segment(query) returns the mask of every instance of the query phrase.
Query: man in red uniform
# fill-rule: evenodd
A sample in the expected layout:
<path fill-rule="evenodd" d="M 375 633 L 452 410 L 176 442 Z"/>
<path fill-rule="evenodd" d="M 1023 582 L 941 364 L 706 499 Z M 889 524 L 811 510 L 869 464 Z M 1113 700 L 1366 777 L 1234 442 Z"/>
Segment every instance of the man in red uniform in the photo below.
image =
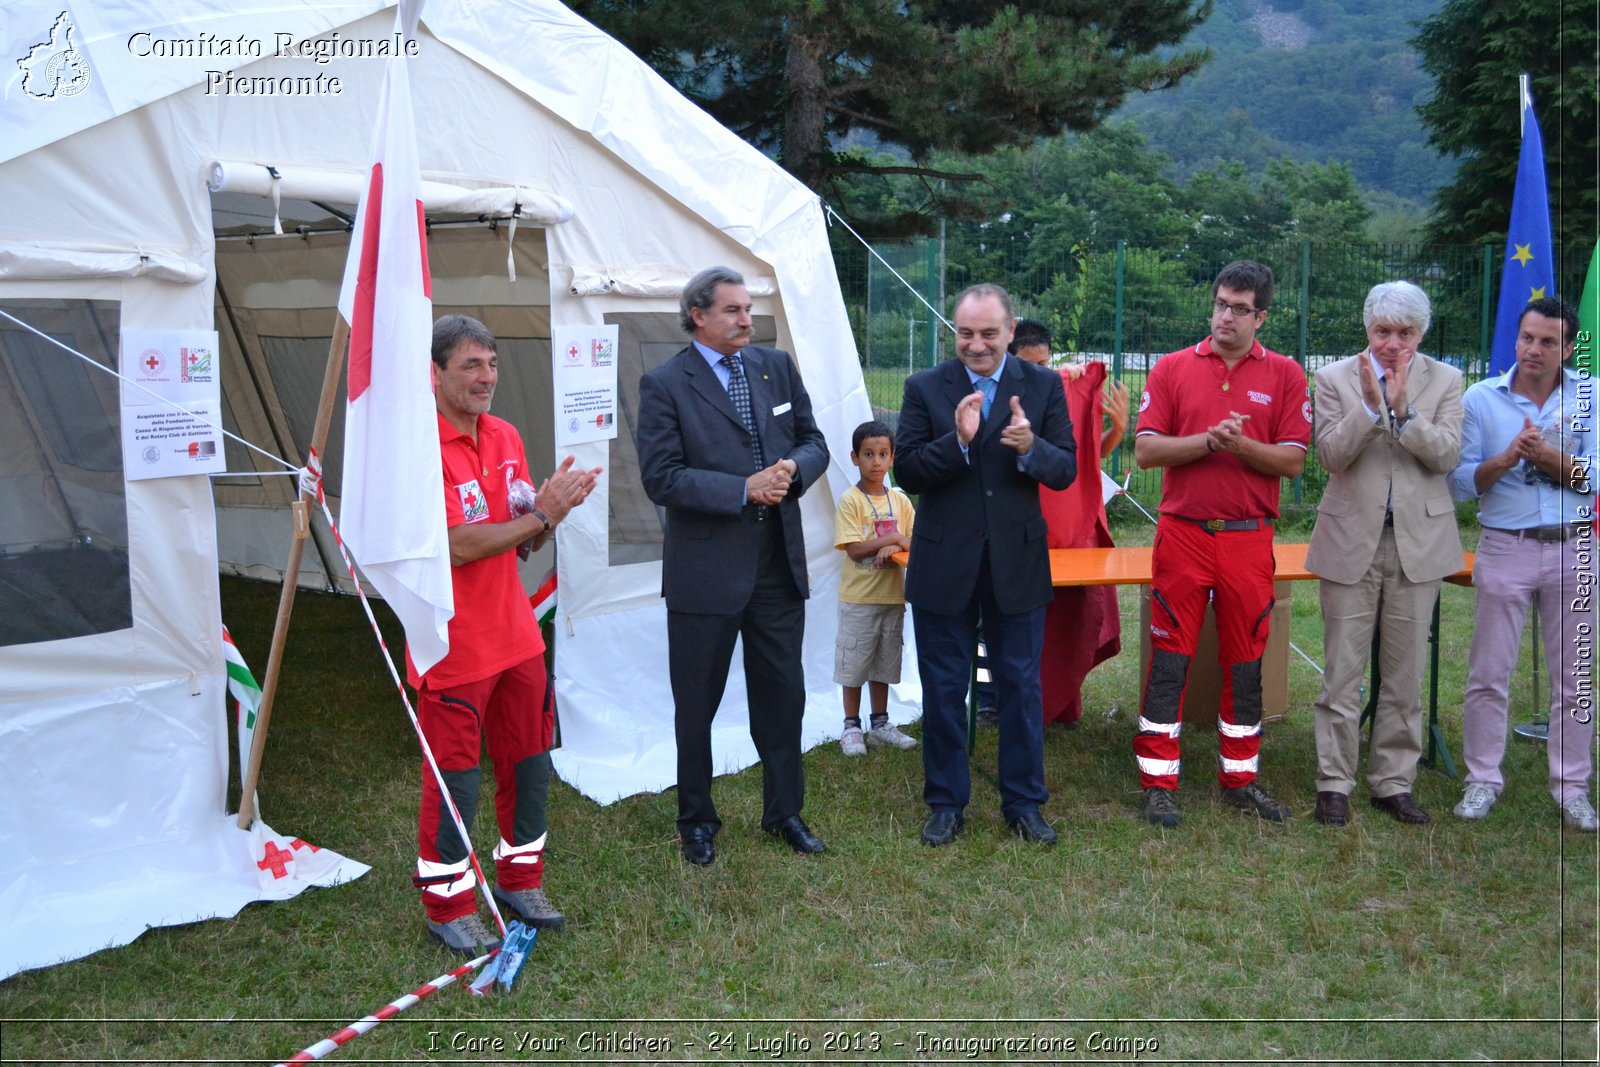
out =
<path fill-rule="evenodd" d="M 488 414 L 497 381 L 496 339 L 482 323 L 464 315 L 447 315 L 434 325 L 432 375 L 438 415 L 455 613 L 449 624 L 449 654 L 419 678 L 407 658 L 421 726 L 464 823 L 471 827 L 478 801 L 481 736 L 485 734 L 496 773 L 495 806 L 501 837 L 495 849 L 495 899 L 530 926 L 558 929 L 565 922 L 541 887 L 554 716 L 544 659 L 545 646 L 517 571 L 517 546 L 539 547 L 559 522 L 593 490 L 600 469 L 574 471 L 570 456 L 527 503 L 525 484 L 517 508 L 511 502 L 513 482 L 532 483 L 520 435 L 509 423 Z M 476 876 L 431 771 L 424 765 L 419 823 L 418 881 L 423 885 L 429 935 L 464 955 L 499 942 L 477 914 Z"/>
<path fill-rule="evenodd" d="M 1279 480 L 1300 474 L 1310 439 L 1312 415 L 1304 371 L 1292 360 L 1266 349 L 1256 340 L 1273 296 L 1271 269 L 1249 260 L 1225 266 L 1213 283 L 1212 335 L 1197 345 L 1162 357 L 1151 371 L 1141 400 L 1134 455 L 1140 468 L 1166 467 L 1152 564 L 1151 655 L 1134 747 L 1148 820 L 1164 827 L 1176 826 L 1183 694 L 1208 598 L 1213 602 L 1222 672 L 1218 717 L 1221 797 L 1227 805 L 1271 821 L 1282 821 L 1290 814 L 1257 783 L 1262 710 L 1261 667 L 1273 597 L 1273 524 L 1278 514 Z"/>

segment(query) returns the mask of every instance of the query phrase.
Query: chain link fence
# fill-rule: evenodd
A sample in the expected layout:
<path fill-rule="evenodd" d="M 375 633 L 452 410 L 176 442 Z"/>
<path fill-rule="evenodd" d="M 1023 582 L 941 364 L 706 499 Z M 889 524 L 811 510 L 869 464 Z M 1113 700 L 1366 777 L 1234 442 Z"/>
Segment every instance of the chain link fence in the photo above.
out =
<path fill-rule="evenodd" d="M 1119 242 L 1041 248 L 997 226 L 948 224 L 937 237 L 880 242 L 866 248 L 840 229 L 834 231 L 834 255 L 872 406 L 879 417 L 895 422 L 905 377 L 954 355 L 951 333 L 941 320 L 954 296 L 971 283 L 996 282 L 1011 292 L 1019 315 L 1043 321 L 1052 331 L 1057 362 L 1098 360 L 1107 364 L 1111 378 L 1125 382 L 1136 406 L 1148 369 L 1160 355 L 1191 345 L 1208 334 L 1212 280 L 1221 267 L 1243 255 L 1269 264 L 1278 288 L 1259 339 L 1268 347 L 1297 359 L 1311 377 L 1320 367 L 1366 347 L 1360 307 L 1370 286 L 1386 280 L 1409 279 L 1429 293 L 1434 315 L 1422 350 L 1463 370 L 1469 385 L 1486 375 L 1503 246 L 1332 244 L 1297 241 L 1254 246 L 1238 254 L 1216 250 L 1138 247 Z M 1131 472 L 1127 491 L 1151 512 L 1159 501 L 1161 471 L 1134 468 L 1131 431 L 1105 465 L 1119 482 Z M 1312 451 L 1302 477 L 1285 490 L 1285 509 L 1314 507 L 1327 480 Z M 1586 248 L 1557 253 L 1557 292 L 1575 303 L 1591 251 Z"/>

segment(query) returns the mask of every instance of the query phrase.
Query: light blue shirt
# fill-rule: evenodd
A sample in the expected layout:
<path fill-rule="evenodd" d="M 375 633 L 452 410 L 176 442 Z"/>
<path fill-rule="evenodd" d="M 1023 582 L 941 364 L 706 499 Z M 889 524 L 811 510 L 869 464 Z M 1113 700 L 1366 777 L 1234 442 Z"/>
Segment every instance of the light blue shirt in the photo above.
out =
<path fill-rule="evenodd" d="M 729 390 L 731 378 L 731 370 L 721 362 L 725 355 L 710 348 L 693 339 L 692 344 L 707 362 L 725 391 Z M 737 354 L 742 355 L 742 350 Z"/>
<path fill-rule="evenodd" d="M 1478 498 L 1474 480 L 1480 463 L 1504 451 L 1529 419 L 1545 433 L 1546 441 L 1583 463 L 1591 475 L 1597 470 L 1597 384 L 1594 379 L 1563 367 L 1561 382 L 1542 407 L 1511 390 L 1516 368 L 1471 386 L 1464 395 L 1461 459 L 1448 478 L 1453 497 L 1463 501 Z M 1514 530 L 1594 519 L 1593 482 L 1582 492 L 1564 487 L 1524 460 L 1481 494 L 1478 519 L 1483 526 Z"/>
<path fill-rule="evenodd" d="M 998 397 L 998 387 L 1006 362 L 1009 358 L 1009 353 L 1002 353 L 1002 359 L 990 376 L 985 376 L 974 373 L 971 368 L 963 364 L 963 368 L 966 372 L 974 391 L 978 391 L 978 382 L 986 377 L 993 382 L 996 390 L 996 401 Z M 1033 455 L 1031 448 L 1028 454 L 1019 456 L 1017 460 L 1017 470 L 1026 473 Z M 958 443 L 961 451 L 970 464 L 969 445 L 962 445 Z"/>

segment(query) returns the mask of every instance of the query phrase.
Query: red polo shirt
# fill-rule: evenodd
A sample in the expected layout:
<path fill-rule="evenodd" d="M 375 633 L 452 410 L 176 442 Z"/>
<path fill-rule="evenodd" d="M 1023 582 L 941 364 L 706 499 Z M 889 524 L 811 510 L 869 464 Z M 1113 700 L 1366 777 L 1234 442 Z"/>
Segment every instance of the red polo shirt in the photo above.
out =
<path fill-rule="evenodd" d="M 515 549 L 452 568 L 455 613 L 449 624 L 449 654 L 427 672 L 428 687 L 438 690 L 486 678 L 544 652 L 543 640 L 518 573 Z M 532 483 L 519 433 L 507 422 L 485 413 L 478 418 L 477 441 L 453 428 L 442 416 L 438 418 L 448 528 L 478 522 L 501 523 L 511 520 L 507 489 L 514 478 Z M 410 683 L 419 688 L 419 679 L 407 653 L 407 666 Z"/>
<path fill-rule="evenodd" d="M 1309 448 L 1312 424 L 1312 407 L 1304 371 L 1292 359 L 1264 348 L 1259 342 L 1231 368 L 1212 349 L 1209 337 L 1197 345 L 1162 357 L 1150 372 L 1140 403 L 1136 433 L 1180 437 L 1204 432 L 1234 412 L 1250 416 L 1243 424 L 1245 436 L 1270 444 Z M 1165 468 L 1160 513 L 1197 519 L 1240 519 L 1278 516 L 1280 479 L 1254 470 L 1233 454 L 1219 451 L 1187 464 Z"/>

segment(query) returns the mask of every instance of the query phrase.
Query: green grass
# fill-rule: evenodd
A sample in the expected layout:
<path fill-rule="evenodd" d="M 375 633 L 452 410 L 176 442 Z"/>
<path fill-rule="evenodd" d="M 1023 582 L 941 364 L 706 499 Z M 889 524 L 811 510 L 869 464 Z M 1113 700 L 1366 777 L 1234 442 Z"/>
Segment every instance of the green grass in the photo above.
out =
<path fill-rule="evenodd" d="M 1291 656 L 1291 717 L 1267 730 L 1262 780 L 1296 811 L 1287 825 L 1262 825 L 1214 801 L 1215 734 L 1196 727 L 1185 736 L 1184 824 L 1166 833 L 1141 822 L 1130 744 L 1138 699 L 1136 605 L 1124 591 L 1124 654 L 1089 677 L 1082 728 L 1046 730 L 1048 814 L 1063 836 L 1052 851 L 1007 836 L 992 782 L 997 738 L 981 734 L 966 832 L 952 848 L 921 847 L 920 753 L 879 751 L 850 762 L 831 744 L 809 754 L 807 819 L 830 845 L 822 857 L 797 858 L 758 830 L 759 768 L 717 782 L 725 824 L 713 868 L 691 869 L 676 854 L 674 794 L 637 796 L 602 809 L 561 784 L 554 787 L 547 887 L 570 919 L 567 931 L 542 937 L 516 990 L 481 1000 L 448 988 L 334 1054 L 335 1063 L 512 1060 L 519 1034 L 565 1042 L 545 1059 L 590 1062 L 607 1057 L 578 1046 L 585 1031 L 671 1040 L 671 1051 L 611 1054 L 611 1061 L 1133 1061 L 1134 1041 L 1146 1041 L 1137 1062 L 1595 1061 L 1597 849 L 1594 836 L 1563 835 L 1546 787 L 1543 748 L 1514 740 L 1506 758 L 1507 792 L 1484 825 L 1451 818 L 1459 785 L 1425 770 L 1415 792 L 1435 823 L 1405 828 L 1370 810 L 1358 788 L 1355 823 L 1340 832 L 1313 823 L 1315 671 Z M 301 595 L 259 795 L 269 823 L 372 864 L 373 872 L 353 884 L 247 908 L 235 919 L 151 931 L 129 946 L 0 983 L 0 1057 L 7 1061 L 276 1061 L 455 965 L 423 938 L 420 906 L 411 884 L 418 754 L 358 608 L 351 600 Z M 1460 699 L 1471 626 L 1471 592 L 1450 587 L 1444 599 L 1442 724 L 1459 757 Z M 264 665 L 276 589 L 232 579 L 224 582 L 224 616 L 250 663 Z M 1297 586 L 1292 640 L 1320 660 L 1320 622 L 1314 585 Z M 1057 1041 L 1052 1053 L 934 1043 L 1032 1037 Z M 456 1036 L 506 1048 L 444 1051 Z M 486 795 L 475 838 L 494 840 Z M 1127 527 L 1120 541 L 1148 539 L 1148 527 Z M 1530 717 L 1524 690 L 1512 718 Z M 783 1057 L 761 1045 L 790 1039 Z"/>

